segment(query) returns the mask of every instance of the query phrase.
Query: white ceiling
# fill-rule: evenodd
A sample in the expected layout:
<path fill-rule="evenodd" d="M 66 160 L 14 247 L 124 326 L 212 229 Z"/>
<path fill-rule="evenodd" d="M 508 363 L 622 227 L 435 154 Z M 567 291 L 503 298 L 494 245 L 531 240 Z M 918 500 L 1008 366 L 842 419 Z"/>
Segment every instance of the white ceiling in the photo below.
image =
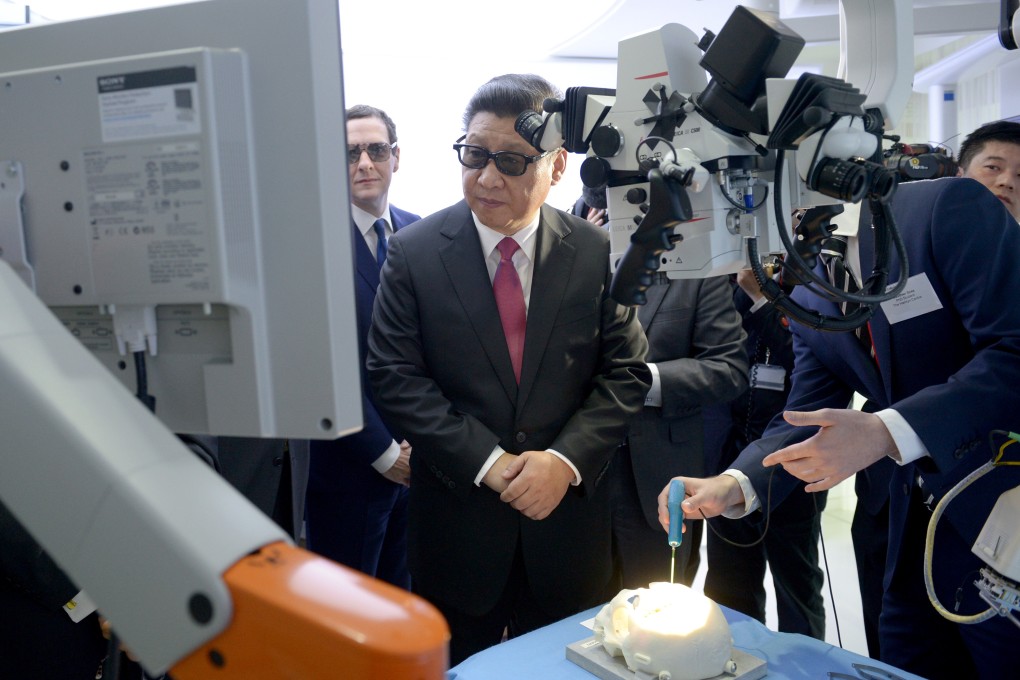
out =
<path fill-rule="evenodd" d="M 671 22 L 681 23 L 700 35 L 706 28 L 718 33 L 736 5 L 779 12 L 779 18 L 809 43 L 836 43 L 839 38 L 839 0 L 745 0 L 741 2 L 725 2 L 713 0 L 620 0 L 607 12 L 597 17 L 593 15 L 587 26 L 555 48 L 553 55 L 567 57 L 616 58 L 616 43 L 623 37 Z M 915 52 L 923 52 L 967 34 L 996 31 L 1000 0 L 913 0 Z"/>
<path fill-rule="evenodd" d="M 375 0 L 369 3 L 340 1 L 341 24 L 345 53 L 413 50 L 420 55 L 423 46 L 432 51 L 470 48 L 469 28 L 480 32 L 479 49 L 491 47 L 492 35 L 518 37 L 517 41 L 508 38 L 507 50 L 525 50 L 537 57 L 545 55 L 614 59 L 619 39 L 670 22 L 683 23 L 699 35 L 705 28 L 718 32 L 736 4 L 779 12 L 780 18 L 809 42 L 838 41 L 838 0 L 745 0 L 741 2 L 722 0 L 556 0 L 532 9 L 495 6 L 476 0 L 440 0 L 428 3 L 417 0 Z M 923 37 L 917 48 L 930 49 L 923 36 L 937 36 L 944 40 L 975 32 L 994 31 L 998 20 L 999 0 L 914 0 L 915 35 Z M 182 3 L 180 0 L 29 0 L 34 21 L 63 20 Z M 27 3 L 1 0 L 0 4 L 22 7 Z"/>
<path fill-rule="evenodd" d="M 369 3 L 340 0 L 341 32 L 345 57 L 381 55 L 416 59 L 467 54 L 474 50 L 491 57 L 502 49 L 505 55 L 539 60 L 550 57 L 616 60 L 617 44 L 624 37 L 672 22 L 683 24 L 699 35 L 706 29 L 718 33 L 736 5 L 777 12 L 782 20 L 809 43 L 823 47 L 826 60 L 838 60 L 839 0 L 585 0 L 554 0 L 530 11 L 471 0 L 374 0 Z M 974 52 L 973 62 L 995 50 L 1000 0 L 914 0 L 914 54 L 921 54 L 968 35 L 984 35 L 985 49 Z M 63 20 L 196 1 L 188 0 L 30 0 L 33 22 Z M 24 3 L 0 0 L 0 7 L 14 10 L 0 16 L 24 14 Z M 952 66 L 958 71 L 969 67 L 962 53 Z M 1018 56 L 1001 50 L 997 58 L 1006 59 Z"/>

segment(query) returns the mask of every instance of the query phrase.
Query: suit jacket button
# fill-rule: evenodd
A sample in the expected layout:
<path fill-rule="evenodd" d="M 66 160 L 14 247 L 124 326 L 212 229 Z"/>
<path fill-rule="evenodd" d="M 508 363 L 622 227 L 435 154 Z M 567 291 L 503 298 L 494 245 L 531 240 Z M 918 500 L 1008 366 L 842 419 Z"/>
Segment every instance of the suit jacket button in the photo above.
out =
<path fill-rule="evenodd" d="M 452 489 L 451 490 L 455 488 L 455 482 L 452 480 L 448 480 L 447 483 L 448 488 Z"/>
<path fill-rule="evenodd" d="M 954 453 L 954 458 L 958 460 L 963 458 L 965 452 L 961 449 L 957 449 Z"/>
<path fill-rule="evenodd" d="M 443 479 L 444 476 L 441 470 L 436 469 L 435 472 L 436 477 L 440 479 Z"/>
<path fill-rule="evenodd" d="M 527 435 L 522 431 L 518 431 L 515 436 L 516 443 L 523 443 L 527 440 Z"/>
<path fill-rule="evenodd" d="M 272 461 L 273 466 L 277 466 L 278 467 L 282 465 L 283 461 L 282 457 L 274 457 Z"/>

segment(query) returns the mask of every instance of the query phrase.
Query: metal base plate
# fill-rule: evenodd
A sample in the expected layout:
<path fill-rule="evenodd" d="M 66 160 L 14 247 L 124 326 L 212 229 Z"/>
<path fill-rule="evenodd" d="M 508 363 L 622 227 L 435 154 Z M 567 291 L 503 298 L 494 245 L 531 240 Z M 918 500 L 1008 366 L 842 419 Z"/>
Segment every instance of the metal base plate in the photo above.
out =
<path fill-rule="evenodd" d="M 649 680 L 655 677 L 645 673 L 630 670 L 622 657 L 613 657 L 605 650 L 597 637 L 593 636 L 566 646 L 566 658 L 602 680 Z M 723 673 L 708 680 L 756 680 L 766 676 L 767 668 L 765 661 L 734 648 L 731 659 L 738 665 L 735 674 Z"/>

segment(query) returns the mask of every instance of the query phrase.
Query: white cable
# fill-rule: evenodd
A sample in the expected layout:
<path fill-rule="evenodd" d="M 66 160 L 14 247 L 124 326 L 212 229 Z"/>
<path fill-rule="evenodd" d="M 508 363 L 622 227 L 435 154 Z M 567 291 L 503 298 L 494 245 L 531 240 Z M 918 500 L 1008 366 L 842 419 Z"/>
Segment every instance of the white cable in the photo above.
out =
<path fill-rule="evenodd" d="M 932 556 L 936 526 L 948 502 L 954 498 L 971 484 L 994 468 L 993 462 L 989 461 L 969 474 L 959 482 L 938 502 L 929 521 L 926 536 L 924 558 L 924 579 L 929 600 L 938 613 L 949 621 L 965 624 L 975 624 L 989 619 L 996 615 L 996 609 L 992 608 L 974 615 L 962 616 L 949 611 L 940 602 L 935 592 L 932 575 Z"/>

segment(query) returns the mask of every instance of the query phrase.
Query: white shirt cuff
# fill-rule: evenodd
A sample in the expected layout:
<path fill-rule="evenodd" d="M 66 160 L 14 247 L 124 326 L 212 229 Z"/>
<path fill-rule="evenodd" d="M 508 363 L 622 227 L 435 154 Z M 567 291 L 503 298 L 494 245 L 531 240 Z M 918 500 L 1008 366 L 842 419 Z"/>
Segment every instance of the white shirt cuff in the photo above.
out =
<path fill-rule="evenodd" d="M 381 474 L 386 473 L 395 464 L 399 457 L 400 453 L 400 444 L 394 440 L 386 450 L 372 463 L 372 467 Z"/>
<path fill-rule="evenodd" d="M 506 451 L 500 447 L 498 445 L 486 460 L 474 481 L 475 486 L 481 486 L 481 481 L 496 461 Z M 575 480 L 570 484 L 577 487 L 581 482 L 581 476 L 579 472 L 572 462 L 560 453 L 554 450 L 548 449 L 547 451 L 559 458 L 568 465 L 568 467 L 574 472 Z"/>
<path fill-rule="evenodd" d="M 723 511 L 722 515 L 727 518 L 732 519 L 736 519 L 744 517 L 760 507 L 760 503 L 757 495 L 747 476 L 742 471 L 735 469 L 728 469 L 721 473 L 733 477 L 739 484 L 745 500 L 743 508 L 739 506 L 732 506 Z"/>
<path fill-rule="evenodd" d="M 930 455 L 920 438 L 901 415 L 893 409 L 884 409 L 875 413 L 887 428 L 898 450 L 899 457 L 892 455 L 888 456 L 902 465 Z"/>
<path fill-rule="evenodd" d="M 495 463 L 500 456 L 506 451 L 497 445 L 487 459 L 474 479 L 474 484 L 480 487 L 482 480 L 489 470 Z"/>
<path fill-rule="evenodd" d="M 575 478 L 573 482 L 571 482 L 571 486 L 578 486 L 581 482 L 581 476 L 578 470 L 570 460 L 560 453 L 551 449 L 545 449 L 550 453 L 559 458 L 568 465 L 569 468 L 573 471 Z"/>
<path fill-rule="evenodd" d="M 662 388 L 657 365 L 653 363 L 646 363 L 652 375 L 652 384 L 645 398 L 645 406 L 662 407 Z"/>
<path fill-rule="evenodd" d="M 749 310 L 752 314 L 756 312 L 767 304 L 768 304 L 768 300 L 766 297 L 762 296 L 753 303 Z"/>

